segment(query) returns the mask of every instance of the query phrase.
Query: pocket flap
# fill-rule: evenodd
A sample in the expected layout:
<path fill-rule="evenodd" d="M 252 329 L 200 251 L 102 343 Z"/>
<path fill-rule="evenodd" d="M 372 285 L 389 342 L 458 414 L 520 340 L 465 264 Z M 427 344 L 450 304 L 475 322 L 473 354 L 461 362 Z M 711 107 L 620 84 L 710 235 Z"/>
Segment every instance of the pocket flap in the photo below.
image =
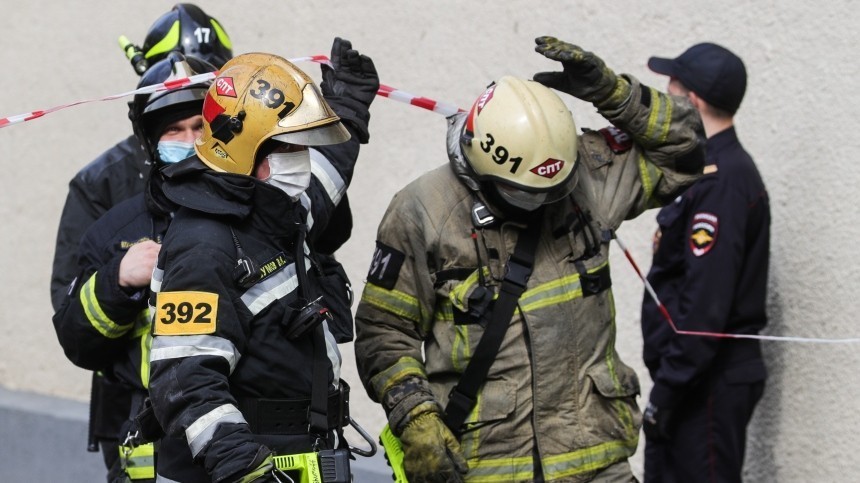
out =
<path fill-rule="evenodd" d="M 616 360 L 616 369 L 614 374 L 606 363 L 600 363 L 588 369 L 587 373 L 588 377 L 592 380 L 598 392 L 605 397 L 628 397 L 640 394 L 640 388 L 638 377 L 633 369 Z"/>

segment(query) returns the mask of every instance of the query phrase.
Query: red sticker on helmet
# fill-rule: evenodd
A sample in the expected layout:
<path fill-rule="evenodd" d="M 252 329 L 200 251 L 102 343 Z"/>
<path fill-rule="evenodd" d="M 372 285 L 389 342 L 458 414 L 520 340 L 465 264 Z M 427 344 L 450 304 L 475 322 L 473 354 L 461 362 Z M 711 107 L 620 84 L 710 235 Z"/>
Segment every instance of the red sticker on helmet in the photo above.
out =
<path fill-rule="evenodd" d="M 482 96 L 477 99 L 476 104 L 476 109 L 477 107 L 476 115 L 479 115 L 482 109 L 489 103 L 493 96 L 494 92 L 496 86 L 493 84 L 486 90 Z"/>
<path fill-rule="evenodd" d="M 220 104 L 207 92 L 203 105 L 203 110 L 202 114 L 204 118 L 207 122 L 211 124 L 214 119 L 219 115 L 226 111 Z"/>
<path fill-rule="evenodd" d="M 562 170 L 565 164 L 564 160 L 549 158 L 541 164 L 529 170 L 535 174 L 547 178 L 552 178 Z"/>
<path fill-rule="evenodd" d="M 232 77 L 220 77 L 215 80 L 216 91 L 218 95 L 236 98 L 237 96 Z"/>
<path fill-rule="evenodd" d="M 712 249 L 716 242 L 718 230 L 718 217 L 710 213 L 701 212 L 695 214 L 693 218 L 690 234 L 690 241 L 689 245 L 693 255 L 700 257 L 706 254 Z"/>

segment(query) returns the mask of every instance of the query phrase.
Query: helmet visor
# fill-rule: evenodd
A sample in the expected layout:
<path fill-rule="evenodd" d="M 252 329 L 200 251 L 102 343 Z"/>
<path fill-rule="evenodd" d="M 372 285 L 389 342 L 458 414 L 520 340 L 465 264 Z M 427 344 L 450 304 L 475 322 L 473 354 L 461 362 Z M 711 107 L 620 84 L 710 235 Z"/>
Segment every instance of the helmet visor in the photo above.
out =
<path fill-rule="evenodd" d="M 351 135 L 339 121 L 335 123 L 306 130 L 285 133 L 273 136 L 272 139 L 286 143 L 307 146 L 315 146 L 337 144 L 344 142 L 350 139 Z"/>

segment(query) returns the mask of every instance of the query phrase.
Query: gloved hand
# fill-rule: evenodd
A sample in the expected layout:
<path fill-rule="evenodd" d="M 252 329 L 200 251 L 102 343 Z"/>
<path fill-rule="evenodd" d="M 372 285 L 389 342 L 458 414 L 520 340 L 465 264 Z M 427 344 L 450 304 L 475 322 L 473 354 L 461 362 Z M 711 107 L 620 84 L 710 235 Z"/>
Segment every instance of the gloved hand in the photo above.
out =
<path fill-rule="evenodd" d="M 436 483 L 461 482 L 468 469 L 466 462 L 461 453 L 459 443 L 451 432 L 445 425 L 437 412 L 431 411 L 419 415 L 408 423 L 402 432 L 400 438 L 404 454 L 404 469 L 410 483 Z"/>
<path fill-rule="evenodd" d="M 338 96 L 353 99 L 363 104 L 365 108 L 370 106 L 379 88 L 379 78 L 373 62 L 370 57 L 361 54 L 353 49 L 350 41 L 336 37 L 333 43 L 330 59 L 332 66 L 321 64 L 322 74 L 321 90 L 325 97 Z"/>
<path fill-rule="evenodd" d="M 654 441 L 666 441 L 670 439 L 669 425 L 671 420 L 672 410 L 668 408 L 660 408 L 653 403 L 649 401 L 643 414 L 643 429 L 647 438 Z"/>
<path fill-rule="evenodd" d="M 627 80 L 617 75 L 596 55 L 577 46 L 549 36 L 536 38 L 536 52 L 543 54 L 547 58 L 561 62 L 563 67 L 563 72 L 542 72 L 534 75 L 534 80 L 546 86 L 592 103 L 600 109 L 612 109 L 620 106 L 630 97 L 631 87 Z"/>
<path fill-rule="evenodd" d="M 267 451 L 264 453 L 259 453 L 253 464 L 252 470 L 235 481 L 237 483 L 273 483 L 277 481 L 273 476 L 274 464 L 273 457 L 271 453 Z"/>

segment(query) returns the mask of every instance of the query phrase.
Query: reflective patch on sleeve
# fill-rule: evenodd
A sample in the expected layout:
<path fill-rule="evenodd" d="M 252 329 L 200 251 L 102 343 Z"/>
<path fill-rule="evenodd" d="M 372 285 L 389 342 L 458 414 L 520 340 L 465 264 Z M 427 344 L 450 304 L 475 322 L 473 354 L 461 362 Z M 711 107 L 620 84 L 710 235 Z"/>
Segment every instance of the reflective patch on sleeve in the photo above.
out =
<path fill-rule="evenodd" d="M 368 281 L 385 289 L 390 290 L 394 287 L 398 279 L 400 270 L 405 259 L 405 255 L 401 252 L 377 240 L 375 251 L 367 278 Z"/>
<path fill-rule="evenodd" d="M 717 216 L 711 213 L 699 212 L 694 215 L 691 228 L 689 245 L 692 253 L 697 257 L 701 257 L 707 253 L 714 247 L 717 238 L 719 221 Z"/>
<path fill-rule="evenodd" d="M 219 294 L 207 292 L 183 291 L 181 292 L 158 292 L 156 300 L 154 326 L 154 335 L 192 335 L 211 334 L 216 331 L 216 325 Z"/>

